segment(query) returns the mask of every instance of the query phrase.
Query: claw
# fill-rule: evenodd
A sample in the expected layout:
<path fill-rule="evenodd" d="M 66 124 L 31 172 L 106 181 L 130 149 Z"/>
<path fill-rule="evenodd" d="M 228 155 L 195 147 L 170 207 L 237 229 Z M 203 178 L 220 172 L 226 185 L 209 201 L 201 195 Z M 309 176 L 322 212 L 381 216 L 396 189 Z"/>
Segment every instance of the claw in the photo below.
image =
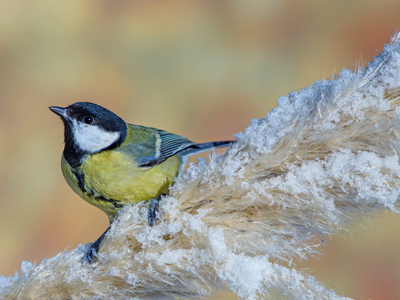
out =
<path fill-rule="evenodd" d="M 100 248 L 100 245 L 106 234 L 110 228 L 109 226 L 104 233 L 93 243 L 89 246 L 89 248 L 86 253 L 83 257 L 82 259 L 82 263 L 84 263 L 87 261 L 90 265 L 98 260 L 98 258 L 97 254 Z"/>
<path fill-rule="evenodd" d="M 82 259 L 82 263 L 85 263 L 86 261 L 90 264 L 97 261 L 98 260 L 97 253 L 99 249 L 94 244 L 96 243 L 92 243 L 86 253 L 83 257 Z"/>
<path fill-rule="evenodd" d="M 159 202 L 161 198 L 161 195 L 156 198 L 151 200 L 150 201 L 150 202 L 148 214 L 148 221 L 150 226 L 155 226 L 156 220 L 158 220 L 157 214 L 156 214 L 158 211 Z"/>

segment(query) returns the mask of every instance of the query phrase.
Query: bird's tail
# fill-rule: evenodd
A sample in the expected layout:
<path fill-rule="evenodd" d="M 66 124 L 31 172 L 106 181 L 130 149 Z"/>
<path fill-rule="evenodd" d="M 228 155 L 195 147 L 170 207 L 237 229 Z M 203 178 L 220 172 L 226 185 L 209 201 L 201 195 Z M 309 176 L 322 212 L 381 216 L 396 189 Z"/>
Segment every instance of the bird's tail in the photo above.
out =
<path fill-rule="evenodd" d="M 217 148 L 228 147 L 237 141 L 231 140 L 229 141 L 224 141 L 210 142 L 197 144 L 193 144 L 193 145 L 178 153 L 178 154 L 182 161 L 182 162 L 180 173 L 185 168 L 187 161 L 188 157 L 192 155 L 198 154 L 214 148 Z"/>
<path fill-rule="evenodd" d="M 193 145 L 180 152 L 179 153 L 180 156 L 188 156 L 201 153 L 210 149 L 215 148 L 228 147 L 237 141 L 230 141 L 223 141 L 211 142 L 196 144 Z"/>

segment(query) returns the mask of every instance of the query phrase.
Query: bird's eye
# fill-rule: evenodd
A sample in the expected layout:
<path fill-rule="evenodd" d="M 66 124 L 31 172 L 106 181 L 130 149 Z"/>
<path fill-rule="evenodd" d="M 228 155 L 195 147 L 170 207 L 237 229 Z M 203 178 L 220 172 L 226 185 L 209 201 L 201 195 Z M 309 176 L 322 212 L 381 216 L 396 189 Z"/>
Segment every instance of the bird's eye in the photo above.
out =
<path fill-rule="evenodd" d="M 94 122 L 94 118 L 89 116 L 88 116 L 84 118 L 84 122 L 87 124 L 92 124 Z"/>

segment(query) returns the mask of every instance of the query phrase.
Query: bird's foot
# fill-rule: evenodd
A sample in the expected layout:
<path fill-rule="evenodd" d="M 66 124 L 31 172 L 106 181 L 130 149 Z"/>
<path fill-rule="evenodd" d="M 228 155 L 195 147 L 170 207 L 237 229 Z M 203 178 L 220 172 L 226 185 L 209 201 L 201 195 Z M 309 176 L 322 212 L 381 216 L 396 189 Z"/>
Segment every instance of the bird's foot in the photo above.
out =
<path fill-rule="evenodd" d="M 100 245 L 106 234 L 110 228 L 109 226 L 107 229 L 94 243 L 90 244 L 89 248 L 86 253 L 83 257 L 82 259 L 82 263 L 88 262 L 90 265 L 98 260 L 98 258 L 97 254 L 100 248 Z"/>
<path fill-rule="evenodd" d="M 84 255 L 82 259 L 82 263 L 89 262 L 87 263 L 91 264 L 97 261 L 98 260 L 97 253 L 99 249 L 99 247 L 94 244 L 96 243 L 91 243 L 88 250 L 87 251 L 85 255 Z"/>
<path fill-rule="evenodd" d="M 150 201 L 149 209 L 148 214 L 148 221 L 150 226 L 155 226 L 156 220 L 160 220 L 159 219 L 157 216 L 158 209 L 159 205 L 159 202 L 161 198 L 161 195 L 151 200 Z"/>

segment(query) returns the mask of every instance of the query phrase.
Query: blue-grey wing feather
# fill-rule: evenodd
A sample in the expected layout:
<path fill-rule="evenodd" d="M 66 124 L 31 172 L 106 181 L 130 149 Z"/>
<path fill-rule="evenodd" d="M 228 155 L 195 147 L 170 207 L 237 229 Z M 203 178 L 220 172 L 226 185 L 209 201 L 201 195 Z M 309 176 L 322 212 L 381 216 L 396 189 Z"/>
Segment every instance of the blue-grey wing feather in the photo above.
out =
<path fill-rule="evenodd" d="M 156 130 L 154 133 L 154 139 L 151 140 L 151 142 L 146 142 L 142 144 L 148 151 L 142 151 L 143 155 L 138 155 L 136 159 L 140 167 L 151 167 L 159 164 L 163 162 L 168 158 L 196 144 L 181 136 L 180 136 L 160 130 Z"/>
<path fill-rule="evenodd" d="M 128 124 L 130 130 L 133 132 L 129 141 L 125 142 L 121 145 L 120 150 L 125 152 L 129 155 L 134 158 L 140 167 L 151 167 L 160 164 L 173 155 L 178 154 L 183 158 L 183 157 L 207 150 L 211 148 L 228 146 L 234 141 L 225 141 L 197 144 L 181 136 L 177 135 L 161 130 L 153 128 L 130 124 Z"/>
<path fill-rule="evenodd" d="M 173 134 L 163 131 L 159 130 L 159 135 L 161 139 L 160 151 L 162 156 L 168 157 L 172 156 L 185 149 L 194 145 L 196 145 L 197 144 L 181 136 Z"/>

